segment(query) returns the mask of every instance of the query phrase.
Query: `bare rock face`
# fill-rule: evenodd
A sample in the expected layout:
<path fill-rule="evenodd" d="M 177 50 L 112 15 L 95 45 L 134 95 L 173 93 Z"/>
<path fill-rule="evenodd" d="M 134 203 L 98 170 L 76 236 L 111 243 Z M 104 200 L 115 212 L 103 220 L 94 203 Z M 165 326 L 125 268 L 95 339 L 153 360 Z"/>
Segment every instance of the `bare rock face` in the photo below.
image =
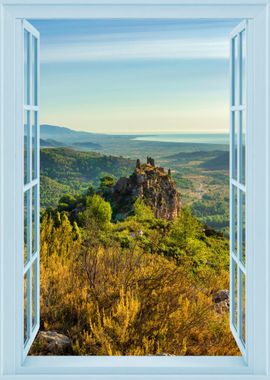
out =
<path fill-rule="evenodd" d="M 39 331 L 37 338 L 33 345 L 33 349 L 31 349 L 31 354 L 35 355 L 35 351 L 39 352 L 39 355 L 61 355 L 72 354 L 72 344 L 70 338 L 63 334 L 61 334 L 55 331 Z"/>
<path fill-rule="evenodd" d="M 154 212 L 155 217 L 168 220 L 172 220 L 180 215 L 181 207 L 181 201 L 179 192 L 177 190 L 176 185 L 170 173 L 165 172 L 164 168 L 156 167 L 152 158 L 148 156 L 146 164 L 141 164 L 138 160 L 134 172 L 129 178 L 120 178 L 115 185 L 113 191 L 113 198 L 116 205 L 120 206 L 122 214 L 127 214 L 131 204 L 138 198 L 143 199 L 146 205 L 150 206 Z"/>

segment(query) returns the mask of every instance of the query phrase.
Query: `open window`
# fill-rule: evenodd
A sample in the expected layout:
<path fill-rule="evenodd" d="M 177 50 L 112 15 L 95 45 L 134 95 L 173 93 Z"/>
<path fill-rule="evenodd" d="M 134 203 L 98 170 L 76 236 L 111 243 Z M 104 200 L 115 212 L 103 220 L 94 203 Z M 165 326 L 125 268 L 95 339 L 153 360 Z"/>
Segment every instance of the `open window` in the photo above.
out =
<path fill-rule="evenodd" d="M 247 81 L 246 68 L 248 23 L 244 21 L 233 30 L 230 37 L 231 43 L 230 57 L 231 63 L 231 103 L 230 107 L 231 117 L 230 146 L 230 279 L 231 288 L 230 299 L 230 311 L 231 329 L 242 354 L 246 356 L 247 331 L 246 326 L 246 249 L 245 245 L 246 223 L 245 211 L 246 205 L 246 128 L 246 97 Z M 25 19 L 22 23 L 23 42 L 24 88 L 23 92 L 24 144 L 24 267 L 23 273 L 24 293 L 23 354 L 24 358 L 27 354 L 39 329 L 39 32 L 30 24 Z"/>
<path fill-rule="evenodd" d="M 24 303 L 23 344 L 23 358 L 27 354 L 38 331 L 39 327 L 39 226 L 39 124 L 39 34 L 37 30 L 26 21 L 22 21 L 23 47 L 24 82 L 23 101 L 24 150 L 24 185 L 23 189 L 24 199 L 24 260 L 23 277 Z"/>
<path fill-rule="evenodd" d="M 247 22 L 242 22 L 231 34 L 231 51 L 230 55 L 231 67 L 231 104 L 230 108 L 231 112 L 230 149 L 230 254 L 230 296 L 231 300 L 230 305 L 230 313 L 231 329 L 239 347 L 243 355 L 246 356 L 246 261 L 246 214 L 245 212 L 247 199 L 246 188 L 246 134 L 247 130 L 246 125 L 247 98 L 246 94 L 247 82 L 246 76 L 247 38 Z"/>

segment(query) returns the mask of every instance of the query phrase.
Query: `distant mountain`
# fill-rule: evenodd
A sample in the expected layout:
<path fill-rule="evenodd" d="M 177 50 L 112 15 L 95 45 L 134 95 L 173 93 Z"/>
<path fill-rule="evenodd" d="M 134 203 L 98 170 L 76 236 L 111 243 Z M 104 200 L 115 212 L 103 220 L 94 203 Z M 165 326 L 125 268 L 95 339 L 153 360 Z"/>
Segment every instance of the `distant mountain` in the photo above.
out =
<path fill-rule="evenodd" d="M 164 159 L 167 159 L 173 161 L 182 161 L 186 162 L 193 161 L 198 160 L 196 161 L 204 160 L 210 156 L 214 157 L 220 153 L 224 153 L 223 152 L 217 151 L 211 151 L 197 150 L 199 151 L 183 152 L 164 157 Z"/>
<path fill-rule="evenodd" d="M 200 168 L 208 170 L 229 170 L 229 151 L 224 151 L 214 150 L 212 151 L 201 151 L 187 152 L 183 152 L 165 157 L 163 158 L 172 162 L 172 163 L 176 162 L 181 164 L 186 163 L 193 161 L 197 161 L 202 162 L 199 166 Z"/>
<path fill-rule="evenodd" d="M 42 124 L 40 130 L 41 138 L 45 140 L 52 140 L 57 141 L 68 147 L 78 150 L 92 151 L 91 150 L 99 151 L 106 155 L 130 157 L 128 158 L 144 160 L 146 154 L 155 157 L 158 162 L 167 158 L 172 162 L 185 163 L 192 160 L 197 161 L 204 161 L 214 157 L 214 154 L 209 156 L 207 152 L 220 151 L 228 151 L 228 145 L 217 144 L 174 142 L 152 141 L 145 141 L 136 139 L 139 135 L 124 135 L 77 131 L 64 127 L 54 125 Z M 97 145 L 90 145 L 92 144 L 99 144 Z M 191 155 L 196 152 L 194 156 Z M 165 167 L 167 166 L 163 163 Z"/>
<path fill-rule="evenodd" d="M 81 142 L 85 140 L 85 141 L 90 142 L 91 138 L 96 135 L 88 132 L 77 131 L 69 129 L 69 128 L 51 125 L 46 124 L 42 124 L 40 127 L 40 137 L 45 140 L 50 140 L 50 139 L 61 142 L 66 145 L 67 143 L 71 145 L 77 142 Z"/>
<path fill-rule="evenodd" d="M 99 150 L 101 149 L 101 145 L 100 144 L 87 141 L 83 142 L 78 142 L 71 144 L 75 147 L 91 149 L 95 150 Z"/>
<path fill-rule="evenodd" d="M 102 146 L 99 142 L 95 140 L 100 140 L 102 135 L 98 135 L 93 133 L 77 131 L 69 129 L 69 128 L 51 125 L 46 124 L 42 124 L 40 128 L 41 143 L 41 147 L 71 147 L 78 150 L 100 150 Z M 94 141 L 90 140 L 94 139 Z"/>
<path fill-rule="evenodd" d="M 63 147 L 66 145 L 58 141 L 51 139 L 40 139 L 40 147 Z"/>
<path fill-rule="evenodd" d="M 74 131 L 68 128 L 64 127 L 57 126 L 45 124 L 43 124 L 39 127 L 41 127 L 41 134 L 53 135 L 66 134 L 72 134 L 76 131 Z"/>
<path fill-rule="evenodd" d="M 215 157 L 206 161 L 200 165 L 201 168 L 209 170 L 228 170 L 229 168 L 229 152 L 219 152 Z"/>

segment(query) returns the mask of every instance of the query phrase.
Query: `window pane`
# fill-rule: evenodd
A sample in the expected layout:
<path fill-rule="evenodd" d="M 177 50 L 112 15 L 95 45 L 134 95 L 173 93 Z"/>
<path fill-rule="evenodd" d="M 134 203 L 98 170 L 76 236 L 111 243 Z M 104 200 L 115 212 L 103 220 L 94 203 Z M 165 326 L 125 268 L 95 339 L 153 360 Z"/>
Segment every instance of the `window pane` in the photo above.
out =
<path fill-rule="evenodd" d="M 246 172 L 246 118 L 245 111 L 241 111 L 243 112 L 240 112 L 240 118 L 241 132 L 240 137 L 241 135 L 240 144 L 240 182 L 243 184 L 245 184 Z"/>
<path fill-rule="evenodd" d="M 32 189 L 32 254 L 36 253 L 37 249 L 37 232 L 38 222 L 37 217 L 38 219 L 37 211 L 38 199 L 37 186 L 34 186 Z"/>
<path fill-rule="evenodd" d="M 245 193 L 240 190 L 239 191 L 239 197 L 240 195 L 239 203 L 240 207 L 239 218 L 240 216 L 239 225 L 239 246 L 240 258 L 241 262 L 245 265 L 246 257 L 246 251 L 245 247 L 246 241 L 246 232 L 245 213 Z"/>
<path fill-rule="evenodd" d="M 236 36 L 232 41 L 232 105 L 238 105 L 239 103 L 239 95 L 238 97 L 239 91 L 239 76 L 238 71 L 239 67 L 238 56 L 238 36 Z"/>
<path fill-rule="evenodd" d="M 38 46 L 37 44 L 37 40 L 33 35 L 32 38 L 32 57 L 31 61 L 32 71 L 32 103 L 33 105 L 37 105 L 37 95 L 38 97 L 37 90 L 37 51 Z"/>
<path fill-rule="evenodd" d="M 246 340 L 246 288 L 245 275 L 240 269 L 240 279 L 241 299 L 241 303 L 240 307 L 241 313 L 241 326 L 240 337 L 243 343 L 245 344 Z"/>
<path fill-rule="evenodd" d="M 242 105 L 246 103 L 246 57 L 246 34 L 245 30 L 240 33 L 240 68 L 241 72 L 240 79 L 240 104 L 242 104 Z"/>
<path fill-rule="evenodd" d="M 37 131 L 38 133 L 37 127 L 38 129 L 37 116 L 37 112 L 33 112 L 32 121 L 32 178 L 33 180 L 37 178 L 38 166 L 38 138 Z"/>
<path fill-rule="evenodd" d="M 24 114 L 24 184 L 26 184 L 30 182 L 30 113 L 29 111 L 25 111 Z"/>
<path fill-rule="evenodd" d="M 25 264 L 29 261 L 30 257 L 30 223 L 31 225 L 30 216 L 30 190 L 28 190 L 28 191 L 24 193 L 24 264 Z"/>
<path fill-rule="evenodd" d="M 232 322 L 234 326 L 236 329 L 237 331 L 238 323 L 238 280 L 237 265 L 233 259 L 232 260 L 232 269 L 233 277 L 231 287 L 232 285 L 232 293 L 233 297 L 232 304 Z"/>
<path fill-rule="evenodd" d="M 233 112 L 232 115 L 232 178 L 236 180 L 237 180 L 238 172 L 238 141 L 239 121 L 238 112 Z"/>
<path fill-rule="evenodd" d="M 30 328 L 29 309 L 30 281 L 30 274 L 29 269 L 26 274 L 24 276 L 24 344 L 26 344 L 29 339 L 30 335 Z"/>
<path fill-rule="evenodd" d="M 231 224 L 232 228 L 231 233 L 231 239 L 232 249 L 233 253 L 237 256 L 238 252 L 237 245 L 237 226 L 238 214 L 237 209 L 238 211 L 237 198 L 237 188 L 234 186 L 232 186 L 232 200 L 231 198 L 232 206 L 232 217 Z"/>
<path fill-rule="evenodd" d="M 24 32 L 24 103 L 25 105 L 29 105 L 30 101 L 30 34 L 25 29 Z"/>
<path fill-rule="evenodd" d="M 34 329 L 37 323 L 37 306 L 38 308 L 37 301 L 37 258 L 32 265 L 32 330 Z"/>

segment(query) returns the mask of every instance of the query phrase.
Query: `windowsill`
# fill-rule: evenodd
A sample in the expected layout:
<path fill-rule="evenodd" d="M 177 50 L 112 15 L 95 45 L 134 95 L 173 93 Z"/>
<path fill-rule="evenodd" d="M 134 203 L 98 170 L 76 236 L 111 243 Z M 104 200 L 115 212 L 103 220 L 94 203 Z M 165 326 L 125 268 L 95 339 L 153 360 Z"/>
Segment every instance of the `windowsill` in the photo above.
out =
<path fill-rule="evenodd" d="M 107 375 L 112 374 L 126 375 L 139 374 L 151 375 L 155 374 L 159 375 L 172 374 L 176 375 L 185 374 L 207 374 L 211 375 L 216 374 L 250 374 L 251 372 L 242 356 L 230 356 L 226 357 L 218 356 L 209 357 L 203 356 L 198 357 L 194 360 L 195 356 L 175 357 L 158 356 L 140 357 L 135 357 L 83 356 L 28 356 L 20 369 L 16 373 L 23 374 L 79 374 Z"/>

